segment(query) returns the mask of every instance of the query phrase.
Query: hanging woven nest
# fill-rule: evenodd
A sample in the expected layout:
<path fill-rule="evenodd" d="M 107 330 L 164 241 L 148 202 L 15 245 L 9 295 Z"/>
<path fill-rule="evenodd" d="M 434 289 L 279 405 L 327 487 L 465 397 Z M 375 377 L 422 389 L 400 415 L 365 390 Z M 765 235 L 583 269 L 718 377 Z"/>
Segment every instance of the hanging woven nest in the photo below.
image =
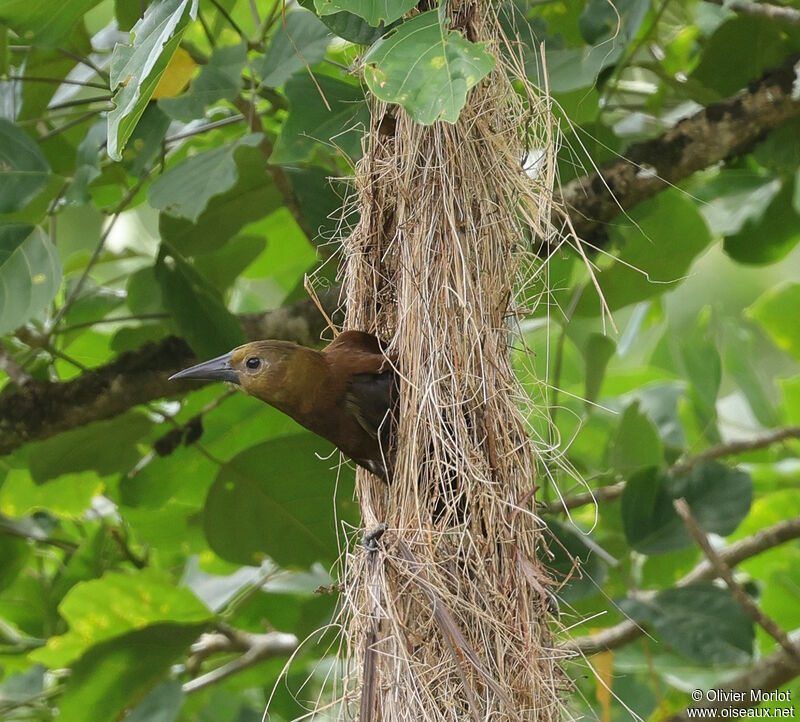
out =
<path fill-rule="evenodd" d="M 543 268 L 539 250 L 555 241 L 551 221 L 555 147 L 554 126 L 547 100 L 527 82 L 515 45 L 503 34 L 493 3 L 462 0 L 447 4 L 451 25 L 471 40 L 487 41 L 497 60 L 492 74 L 471 91 L 458 122 L 420 126 L 398 107 L 371 100 L 371 125 L 356 175 L 359 224 L 344 241 L 343 283 L 346 295 L 346 327 L 370 331 L 385 339 L 401 380 L 393 479 L 388 486 L 361 469 L 357 475 L 357 493 L 366 530 L 385 523 L 387 532 L 372 546 L 355 545 L 344 560 L 342 617 L 348 660 L 338 718 L 392 722 L 434 720 L 553 720 L 559 717 L 563 680 L 550 631 L 548 578 L 536 555 L 543 531 L 534 504 L 536 454 L 521 411 L 522 395 L 512 369 L 509 349 L 516 317 L 530 311 L 531 282 Z M 535 169 L 524 168 L 529 158 L 536 158 Z"/>

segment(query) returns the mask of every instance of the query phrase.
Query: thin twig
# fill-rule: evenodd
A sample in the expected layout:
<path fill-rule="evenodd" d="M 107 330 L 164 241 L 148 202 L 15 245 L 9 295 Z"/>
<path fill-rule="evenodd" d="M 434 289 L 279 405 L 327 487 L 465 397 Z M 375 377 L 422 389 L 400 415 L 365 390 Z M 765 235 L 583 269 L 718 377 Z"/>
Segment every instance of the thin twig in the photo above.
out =
<path fill-rule="evenodd" d="M 107 240 L 121 214 L 133 200 L 149 176 L 147 176 L 137 182 L 120 201 L 114 209 L 111 220 L 99 240 L 97 245 L 82 274 L 50 325 L 50 329 L 55 329 L 78 296 L 90 273 L 100 256 Z"/>
<path fill-rule="evenodd" d="M 251 12 L 254 22 L 254 27 L 259 28 L 261 23 L 256 3 L 256 0 L 250 0 L 250 4 Z"/>
<path fill-rule="evenodd" d="M 761 627 L 789 654 L 794 658 L 796 662 L 800 663 L 800 652 L 789 639 L 785 631 L 752 600 L 739 583 L 735 580 L 731 569 L 713 548 L 710 543 L 707 536 L 694 517 L 688 504 L 684 498 L 674 500 L 673 506 L 684 522 L 688 531 L 705 554 L 718 577 L 725 581 L 734 599 L 750 618 Z"/>
<path fill-rule="evenodd" d="M 51 355 L 62 360 L 78 369 L 82 373 L 88 373 L 89 368 L 72 357 L 49 343 L 44 348 Z"/>
<path fill-rule="evenodd" d="M 223 6 L 216 0 L 210 0 L 210 1 L 229 24 L 240 37 L 243 41 L 248 41 L 248 37 Z"/>
<path fill-rule="evenodd" d="M 203 16 L 202 12 L 198 8 L 198 18 L 207 40 L 209 44 L 212 49 L 216 47 L 216 40 L 213 35 L 208 25 Z"/>
<path fill-rule="evenodd" d="M 89 81 L 82 81 L 51 77 L 33 76 L 9 76 L 8 80 L 14 81 L 31 82 L 73 85 L 77 86 L 88 87 L 107 90 L 109 89 L 107 84 L 100 83 Z"/>
<path fill-rule="evenodd" d="M 689 470 L 700 462 L 762 449 L 785 440 L 795 438 L 800 438 L 800 426 L 788 426 L 773 430 L 769 432 L 751 439 L 740 440 L 719 444 L 674 465 L 671 470 L 677 473 L 681 473 Z"/>
<path fill-rule="evenodd" d="M 800 438 L 800 426 L 790 426 L 776 429 L 752 439 L 735 441 L 716 445 L 694 456 L 687 457 L 683 460 L 672 465 L 668 470 L 672 473 L 684 473 L 701 462 L 736 455 L 750 451 L 759 450 L 789 439 Z M 624 490 L 627 481 L 621 481 L 614 484 L 578 494 L 541 506 L 543 513 L 557 513 L 600 502 L 613 501 L 620 497 Z"/>
<path fill-rule="evenodd" d="M 2 344 L 0 344 L 0 370 L 8 376 L 17 386 L 22 387 L 31 380 L 31 377 L 16 361 Z"/>
<path fill-rule="evenodd" d="M 576 495 L 542 505 L 541 509 L 542 513 L 557 513 L 591 504 L 616 500 L 623 492 L 627 481 L 621 481 L 611 485 L 602 487 L 595 490 L 580 493 Z"/>
<path fill-rule="evenodd" d="M 238 114 L 225 118 L 187 130 L 165 138 L 163 143 L 167 144 L 193 137 L 214 129 L 240 122 L 245 119 L 244 115 Z"/>
<path fill-rule="evenodd" d="M 313 243 L 317 235 L 316 231 L 310 226 L 302 210 L 290 180 L 283 168 L 277 165 L 269 164 L 268 169 L 278 190 L 283 198 L 285 206 L 306 236 Z M 256 133 L 264 133 L 263 123 L 258 115 L 251 113 L 252 105 L 241 95 L 232 102 L 239 112 L 247 117 L 251 132 Z M 273 144 L 265 133 L 259 148 L 268 162 L 273 150 Z"/>
<path fill-rule="evenodd" d="M 65 108 L 70 108 L 100 102 L 110 102 L 114 96 L 108 95 L 105 96 L 95 96 L 87 98 L 80 98 L 65 102 L 48 105 L 47 110 L 50 111 Z"/>
<path fill-rule="evenodd" d="M 55 136 L 81 124 L 99 114 L 103 112 L 103 109 L 94 109 L 75 118 L 39 136 L 39 143 L 43 142 Z"/>
<path fill-rule="evenodd" d="M 137 554 L 130 548 L 127 537 L 117 526 L 110 529 L 110 535 L 117 545 L 125 558 L 133 564 L 136 569 L 143 569 L 147 567 L 149 562 L 149 556 L 146 549 L 144 554 L 141 556 Z"/>
<path fill-rule="evenodd" d="M 192 649 L 193 654 L 206 657 L 215 652 L 234 651 L 243 651 L 242 655 L 184 684 L 182 689 L 185 694 L 196 692 L 217 683 L 266 659 L 291 654 L 297 649 L 299 642 L 296 635 L 274 631 L 262 634 L 256 634 L 233 629 L 234 634 L 228 633 L 204 635 Z M 228 640 L 227 645 L 222 637 Z"/>
<path fill-rule="evenodd" d="M 29 540 L 38 543 L 58 548 L 65 551 L 72 552 L 76 550 L 79 545 L 73 542 L 56 538 L 49 535 L 29 520 L 25 518 L 11 518 L 4 515 L 0 514 L 0 530 L 3 534 Z"/>
<path fill-rule="evenodd" d="M 789 541 L 800 538 L 800 515 L 776 524 L 736 542 L 717 553 L 729 568 Z M 562 645 L 563 650 L 585 655 L 590 655 L 605 651 L 619 648 L 639 637 L 644 632 L 637 623 L 631 620 L 626 620 L 618 624 L 591 635 L 573 638 Z M 676 587 L 683 587 L 696 582 L 714 579 L 717 574 L 709 560 L 704 560 L 675 584 Z"/>
<path fill-rule="evenodd" d="M 88 67 L 96 72 L 99 76 L 103 78 L 108 82 L 109 78 L 109 74 L 89 58 L 63 48 L 57 48 L 57 51 L 66 57 L 70 58 Z"/>
<path fill-rule="evenodd" d="M 283 8 L 284 6 L 283 0 L 275 0 L 272 7 L 261 25 L 258 36 L 259 43 L 263 43 L 269 30 L 277 19 L 278 15 L 278 10 Z"/>
<path fill-rule="evenodd" d="M 735 0 L 731 3 L 724 0 L 707 0 L 708 2 L 725 7 L 737 13 L 771 20 L 788 24 L 800 26 L 800 11 L 791 7 L 764 3 L 747 2 L 742 0 Z"/>
<path fill-rule="evenodd" d="M 76 330 L 104 324 L 130 322 L 132 321 L 162 319 L 170 317 L 168 313 L 158 312 L 156 313 L 150 313 L 122 316 L 108 317 L 79 323 L 53 330 L 52 334 L 64 334 Z"/>

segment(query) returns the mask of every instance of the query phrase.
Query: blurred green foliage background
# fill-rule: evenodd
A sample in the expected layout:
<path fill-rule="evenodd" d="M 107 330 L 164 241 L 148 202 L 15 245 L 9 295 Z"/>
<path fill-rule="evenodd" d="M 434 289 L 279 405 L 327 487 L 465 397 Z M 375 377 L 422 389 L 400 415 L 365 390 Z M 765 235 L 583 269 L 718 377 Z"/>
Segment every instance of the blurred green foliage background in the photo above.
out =
<path fill-rule="evenodd" d="M 226 351 L 249 335 L 275 335 L 313 344 L 325 324 L 305 299 L 304 276 L 317 270 L 317 284 L 335 286 L 337 231 L 358 219 L 339 211 L 369 117 L 365 92 L 399 103 L 420 123 L 457 119 L 468 89 L 492 68 L 491 50 L 442 25 L 437 11 L 407 16 L 416 3 L 369 0 L 156 0 L 6 0 L 0 4 L 0 503 L 0 716 L 3 720 L 260 721 L 268 700 L 271 720 L 296 719 L 329 690 L 342 664 L 335 637 L 335 561 L 359 529 L 352 471 L 323 443 L 268 406 L 217 385 L 175 388 L 165 378 L 187 362 Z M 522 383 L 540 410 L 530 420 L 541 455 L 538 499 L 554 539 L 549 546 L 563 623 L 588 657 L 564 662 L 574 683 L 567 709 L 603 719 L 663 719 L 689 705 L 691 689 L 718 687 L 741 672 L 756 675 L 779 644 L 748 618 L 723 584 L 679 582 L 704 559 L 671 505 L 680 496 L 722 553 L 765 529 L 778 529 L 777 542 L 756 548 L 735 570 L 746 591 L 788 634 L 800 626 L 800 374 L 800 251 L 800 102 L 795 96 L 786 122 L 607 222 L 590 255 L 617 330 L 601 310 L 585 261 L 566 245 L 552 256 L 541 301 L 514 342 Z M 663 138 L 678 120 L 705 112 L 713 125 L 715 105 L 800 53 L 800 7 L 776 20 L 742 2 L 735 10 L 702 0 L 523 0 L 495 4 L 534 82 L 542 82 L 541 42 L 563 138 L 557 157 L 563 184 L 625 155 L 634 143 Z M 595 649 L 587 635 L 623 625 L 628 616 L 648 630 Z M 447 67 L 416 69 L 414 58 L 447 56 Z M 782 682 L 800 696 L 799 667 Z"/>

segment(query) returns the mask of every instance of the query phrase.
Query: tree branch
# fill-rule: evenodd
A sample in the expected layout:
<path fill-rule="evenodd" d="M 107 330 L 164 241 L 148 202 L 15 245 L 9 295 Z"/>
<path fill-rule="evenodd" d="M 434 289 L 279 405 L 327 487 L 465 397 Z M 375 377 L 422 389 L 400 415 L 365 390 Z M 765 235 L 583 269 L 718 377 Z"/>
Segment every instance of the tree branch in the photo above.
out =
<path fill-rule="evenodd" d="M 789 426 L 776 429 L 751 439 L 733 441 L 713 446 L 706 450 L 673 465 L 672 471 L 679 473 L 685 472 L 701 462 L 725 457 L 765 448 L 789 439 L 800 438 L 800 426 Z"/>
<path fill-rule="evenodd" d="M 719 558 L 729 567 L 733 567 L 745 560 L 751 558 L 791 540 L 800 538 L 800 516 L 777 523 L 737 542 L 718 552 Z M 566 651 L 588 656 L 597 653 L 618 648 L 634 640 L 643 634 L 641 627 L 631 620 L 627 620 L 595 634 L 573 638 L 561 646 Z M 678 581 L 675 587 L 683 587 L 696 582 L 710 580 L 716 578 L 717 574 L 711 562 L 705 559 Z"/>
<path fill-rule="evenodd" d="M 259 147 L 267 162 L 269 171 L 275 185 L 283 198 L 285 206 L 311 243 L 317 245 L 315 240 L 317 236 L 316 230 L 310 227 L 301 208 L 288 175 L 281 166 L 269 163 L 273 148 L 272 142 L 264 131 L 263 122 L 254 109 L 241 95 L 233 101 L 234 106 L 248 121 L 251 132 L 264 134 Z"/>
<path fill-rule="evenodd" d="M 204 634 L 192 648 L 192 657 L 187 664 L 187 668 L 198 664 L 213 654 L 223 652 L 243 652 L 240 656 L 210 671 L 183 684 L 183 693 L 195 692 L 221 681 L 263 660 L 278 656 L 290 655 L 296 650 L 299 644 L 298 638 L 293 634 L 274 631 L 261 634 L 256 634 L 228 628 L 225 632 Z"/>
<path fill-rule="evenodd" d="M 800 98 L 792 92 L 800 74 L 800 55 L 794 55 L 781 65 L 766 72 L 762 77 L 731 97 L 710 106 L 685 119 L 656 139 L 632 145 L 626 152 L 626 157 L 595 172 L 572 181 L 562 189 L 562 200 L 578 236 L 600 245 L 605 242 L 601 227 L 622 212 L 653 196 L 662 190 L 687 178 L 695 172 L 745 152 L 769 131 L 791 119 L 800 116 Z"/>
<path fill-rule="evenodd" d="M 672 465 L 668 470 L 673 473 L 685 473 L 701 462 L 722 458 L 765 448 L 789 439 L 800 438 L 800 426 L 789 426 L 775 429 L 751 439 L 739 440 L 715 445 L 696 455 L 688 457 Z M 592 504 L 615 500 L 621 496 L 626 484 L 624 480 L 616 483 L 539 506 L 542 513 L 558 513 Z"/>
<path fill-rule="evenodd" d="M 789 639 L 785 631 L 757 605 L 734 578 L 731 568 L 721 558 L 711 545 L 707 536 L 694 517 L 686 500 L 681 498 L 674 500 L 673 505 L 679 515 L 683 520 L 690 534 L 703 551 L 714 570 L 714 573 L 726 583 L 734 599 L 750 618 L 772 637 L 796 662 L 800 665 L 800 651 Z"/>
<path fill-rule="evenodd" d="M 765 18 L 771 20 L 782 23 L 800 26 L 800 11 L 791 7 L 757 2 L 750 2 L 739 0 L 735 0 L 732 2 L 726 2 L 726 0 L 707 0 L 708 2 L 725 7 L 739 14 L 749 15 L 755 17 Z"/>

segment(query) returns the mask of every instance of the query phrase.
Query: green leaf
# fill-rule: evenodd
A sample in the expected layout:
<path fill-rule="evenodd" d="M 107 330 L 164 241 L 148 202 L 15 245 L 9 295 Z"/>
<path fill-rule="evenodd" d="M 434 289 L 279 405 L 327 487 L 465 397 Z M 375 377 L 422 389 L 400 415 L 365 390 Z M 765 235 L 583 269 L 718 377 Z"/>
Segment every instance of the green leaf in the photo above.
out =
<path fill-rule="evenodd" d="M 311 272 L 316 264 L 318 257 L 313 247 L 286 208 L 281 208 L 248 228 L 248 232 L 267 239 L 267 245 L 264 251 L 246 270 L 243 281 L 253 284 L 269 294 L 265 296 L 269 304 L 278 305 L 285 302 L 307 298 L 306 291 L 301 290 L 305 274 Z"/>
<path fill-rule="evenodd" d="M 800 326 L 797 322 L 797 313 L 800 306 L 800 284 L 790 283 L 771 289 L 758 298 L 747 310 L 747 314 L 759 322 L 764 328 L 777 346 L 800 360 Z"/>
<path fill-rule="evenodd" d="M 428 126 L 437 120 L 455 123 L 466 101 L 467 92 L 492 71 L 495 61 L 486 43 L 471 43 L 458 32 L 444 29 L 440 23 L 438 11 L 434 10 L 419 15 L 407 21 L 373 45 L 364 57 L 366 81 L 372 93 L 381 100 L 401 105 L 415 121 Z"/>
<path fill-rule="evenodd" d="M 26 469 L 11 469 L 0 487 L 0 511 L 14 517 L 21 517 L 35 512 L 46 511 L 50 516 L 77 519 L 82 517 L 91 505 L 92 499 L 104 491 L 103 481 L 95 473 L 66 474 L 44 485 L 37 485 Z"/>
<path fill-rule="evenodd" d="M 195 268 L 218 290 L 223 293 L 230 288 L 255 259 L 264 251 L 267 241 L 264 237 L 253 235 L 240 235 L 230 240 L 221 248 L 214 252 L 197 256 L 194 262 Z"/>
<path fill-rule="evenodd" d="M 51 637 L 45 647 L 32 653 L 31 658 L 52 668 L 68 666 L 93 646 L 136 630 L 144 629 L 158 624 L 193 625 L 209 621 L 213 614 L 188 589 L 177 587 L 165 573 L 151 569 L 145 569 L 134 573 L 108 572 L 102 578 L 81 583 L 72 588 L 59 605 L 59 612 L 69 625 L 69 631 L 63 635 Z"/>
<path fill-rule="evenodd" d="M 370 45 L 383 35 L 387 30 L 382 23 L 375 29 L 361 18 L 349 12 L 337 12 L 330 15 L 322 15 L 319 19 L 336 35 L 351 42 L 364 45 Z M 315 0 L 298 0 L 299 5 L 309 11 L 316 13 Z"/>
<path fill-rule="evenodd" d="M 208 61 L 202 68 L 199 74 L 192 82 L 188 91 L 178 97 L 158 99 L 158 107 L 172 118 L 187 122 L 203 117 L 207 107 L 220 100 L 234 100 L 243 86 L 242 72 L 247 59 L 247 50 L 244 43 L 215 49 Z"/>
<path fill-rule="evenodd" d="M 90 280 L 86 280 L 80 294 L 72 304 L 62 318 L 64 325 L 68 327 L 72 325 L 92 322 L 105 317 L 113 310 L 121 306 L 124 302 L 124 298 L 121 293 L 104 286 L 99 286 Z"/>
<path fill-rule="evenodd" d="M 781 420 L 777 410 L 778 400 L 775 379 L 771 369 L 766 367 L 761 356 L 763 337 L 751 329 L 730 323 L 730 338 L 726 341 L 725 354 L 725 370 L 735 381 L 747 400 L 749 405 L 759 422 L 766 427 L 778 426 Z"/>
<path fill-rule="evenodd" d="M 661 440 L 655 427 L 643 412 L 639 411 L 639 402 L 635 401 L 627 407 L 622 415 L 619 425 L 611 441 L 608 460 L 611 467 L 623 474 L 627 474 L 638 469 L 659 466 L 663 459 L 663 450 Z"/>
<path fill-rule="evenodd" d="M 90 197 L 88 189 L 91 182 L 101 174 L 100 166 L 101 148 L 106 144 L 106 122 L 98 122 L 90 127 L 84 138 L 78 146 L 75 162 L 75 171 L 73 175 L 73 181 L 68 187 L 65 197 L 70 203 L 83 206 L 90 204 Z"/>
<path fill-rule="evenodd" d="M 340 227 L 344 200 L 347 196 L 347 188 L 327 171 L 317 166 L 311 166 L 304 168 L 288 168 L 286 172 L 289 178 L 307 224 L 316 234 L 314 238 L 309 239 L 315 246 L 327 243 L 337 238 L 336 230 Z M 351 227 L 355 227 L 354 217 L 348 215 L 347 224 Z M 326 249 L 326 256 L 333 255 L 333 247 Z"/>
<path fill-rule="evenodd" d="M 130 174 L 143 180 L 147 179 L 156 164 L 161 162 L 161 156 L 164 149 L 163 142 L 171 123 L 170 118 L 154 103 L 149 103 L 137 124 L 131 135 L 124 153 L 124 160 Z"/>
<path fill-rule="evenodd" d="M 800 214 L 800 169 L 799 167 L 795 174 L 794 181 L 794 192 L 792 201 L 792 205 L 796 213 Z"/>
<path fill-rule="evenodd" d="M 108 154 L 114 160 L 121 160 L 122 151 L 149 101 L 179 44 L 188 19 L 196 17 L 198 0 L 161 0 L 149 6 L 141 20 L 137 22 L 132 31 L 133 41 L 131 45 L 116 45 L 112 55 L 110 79 L 111 89 L 117 91 L 114 100 L 115 107 L 108 115 Z"/>
<path fill-rule="evenodd" d="M 709 430 L 711 440 L 718 441 L 714 425 L 716 414 L 716 403 L 722 377 L 722 365 L 711 317 L 710 308 L 705 307 L 698 316 L 698 321 L 690 333 L 676 334 L 679 353 L 679 363 L 684 375 L 691 383 L 691 397 L 699 418 L 703 427 Z"/>
<path fill-rule="evenodd" d="M 183 256 L 191 256 L 212 252 L 220 248 L 246 225 L 267 216 L 283 205 L 283 198 L 271 180 L 263 153 L 259 150 L 246 145 L 241 145 L 233 152 L 238 172 L 238 180 L 231 189 L 217 196 L 212 197 L 195 224 L 187 220 L 161 214 L 159 221 L 159 229 L 162 239 Z"/>
<path fill-rule="evenodd" d="M 65 692 L 59 701 L 59 722 L 87 722 L 87 710 L 91 710 L 91 722 L 114 722 L 121 719 L 126 709 L 134 706 L 167 676 L 172 665 L 185 657 L 191 644 L 200 636 L 206 625 L 159 624 L 92 647 L 71 669 Z M 147 717 L 147 719 L 161 721 L 161 717 Z"/>
<path fill-rule="evenodd" d="M 151 206 L 167 213 L 172 216 L 186 218 L 195 223 L 205 209 L 210 199 L 232 188 L 238 179 L 238 171 L 234 156 L 236 149 L 243 146 L 257 147 L 262 138 L 261 134 L 252 134 L 236 141 L 187 158 L 168 170 L 149 187 L 148 200 Z"/>
<path fill-rule="evenodd" d="M 621 602 L 622 609 L 640 623 L 650 623 L 664 642 L 696 662 L 707 664 L 746 664 L 753 655 L 754 630 L 752 621 L 727 590 L 708 583 L 700 583 L 678 588 L 671 588 L 658 593 L 653 600 L 644 601 L 627 599 Z"/>
<path fill-rule="evenodd" d="M 340 12 L 321 17 L 322 22 L 336 35 L 353 43 L 367 46 L 371 45 L 381 37 L 389 29 L 382 24 L 375 29 L 361 18 L 351 13 L 345 12 Z M 313 7 L 313 0 L 309 3 Z"/>
<path fill-rule="evenodd" d="M 713 234 L 730 235 L 738 233 L 747 222 L 762 218 L 767 207 L 781 188 L 781 180 L 738 169 L 725 169 L 712 179 L 705 179 L 691 188 L 691 194 L 699 202 L 698 209 Z"/>
<path fill-rule="evenodd" d="M 283 125 L 270 160 L 273 164 L 288 165 L 297 164 L 312 160 L 314 153 L 322 145 L 334 152 L 339 148 L 349 157 L 355 160 L 361 156 L 361 141 L 369 122 L 369 113 L 361 87 L 326 76 L 317 76 L 318 90 L 314 80 L 305 73 L 294 77 L 286 83 L 285 92 L 290 104 L 290 112 Z"/>
<path fill-rule="evenodd" d="M 538 50 L 538 38 L 530 44 L 536 48 L 526 54 L 525 65 L 528 76 L 541 81 L 547 75 L 550 91 L 562 93 L 596 85 L 600 73 L 618 62 L 631 42 L 636 36 L 649 9 L 649 3 L 644 0 L 624 0 L 611 6 L 601 0 L 591 0 L 585 7 L 581 4 L 570 4 L 568 13 L 564 13 L 560 21 L 552 13 L 548 18 L 549 35 L 544 38 L 546 45 L 546 73 L 542 63 L 542 53 Z M 575 45 L 582 38 L 569 38 L 569 29 L 578 26 L 583 34 L 596 38 L 596 42 L 589 45 Z M 567 35 L 570 47 L 564 47 L 561 35 Z M 575 10 L 581 11 L 580 18 L 573 19 Z M 534 30 L 534 34 L 537 38 L 543 34 Z"/>
<path fill-rule="evenodd" d="M 618 37 L 621 32 L 625 36 L 621 39 L 628 41 L 632 38 L 645 16 L 650 6 L 648 0 L 619 0 L 613 6 L 603 0 L 589 0 L 579 18 L 578 25 L 582 36 L 589 45 L 599 45 Z"/>
<path fill-rule="evenodd" d="M 767 69 L 780 64 L 795 48 L 779 24 L 767 19 L 740 16 L 736 16 L 722 24 L 706 43 L 700 62 L 690 76 L 723 97 L 733 94 L 757 78 Z M 731 48 L 736 48 L 736 62 L 731 64 Z"/>
<path fill-rule="evenodd" d="M 683 280 L 692 262 L 709 243 L 711 239 L 708 229 L 693 203 L 678 190 L 666 190 L 655 198 L 638 205 L 631 215 L 631 221 L 617 221 L 611 228 L 611 236 L 620 247 L 619 259 L 598 275 L 598 280 L 607 303 L 612 311 L 673 289 Z M 583 294 L 575 312 L 579 316 L 597 315 L 601 308 L 596 294 L 589 290 Z"/>
<path fill-rule="evenodd" d="M 800 165 L 800 119 L 795 118 L 777 126 L 774 130 L 770 131 L 764 140 L 759 143 L 753 151 L 752 156 L 757 163 L 783 178 L 790 177 L 795 173 Z"/>
<path fill-rule="evenodd" d="M 35 521 L 28 519 L 14 520 L 0 515 L 0 553 L 3 563 L 0 567 L 0 592 L 7 588 L 21 572 L 30 556 L 32 549 L 27 540 L 35 537 L 34 532 L 36 528 Z M 20 538 L 10 535 L 11 530 L 17 530 L 21 532 Z M 39 532 L 43 538 L 47 538 L 46 534 Z M 22 538 L 27 533 L 28 539 Z"/>
<path fill-rule="evenodd" d="M 330 563 L 339 556 L 335 519 L 352 521 L 357 517 L 352 502 L 353 474 L 348 470 L 338 479 L 339 513 L 334 513 L 335 472 L 329 468 L 336 463 L 327 458 L 333 449 L 329 444 L 310 434 L 304 433 L 263 443 L 239 454 L 224 466 L 209 493 L 205 509 L 204 526 L 209 545 L 222 558 L 240 564 L 258 564 L 265 556 L 286 567 L 307 567 L 316 561 Z"/>
<path fill-rule="evenodd" d="M 592 333 L 586 343 L 584 353 L 586 364 L 586 374 L 585 397 L 587 402 L 594 402 L 601 388 L 606 368 L 616 349 L 616 344 L 609 337 L 602 334 Z"/>
<path fill-rule="evenodd" d="M 317 64 L 324 58 L 328 46 L 332 38 L 329 28 L 310 11 L 297 9 L 287 15 L 285 24 L 280 23 L 271 38 L 270 45 L 260 62 L 256 64 L 255 71 L 262 84 L 269 87 L 276 87 L 282 85 L 299 70 Z"/>
<path fill-rule="evenodd" d="M 684 474 L 666 474 L 655 468 L 645 469 L 633 475 L 626 484 L 621 498 L 621 513 L 626 537 L 633 548 L 645 554 L 657 554 L 684 548 L 693 543 L 682 520 L 674 510 L 673 501 L 679 498 L 685 498 L 697 522 L 706 532 L 726 536 L 732 533 L 748 513 L 752 499 L 752 481 L 748 473 L 713 462 L 703 462 Z"/>
<path fill-rule="evenodd" d="M 119 29 L 123 31 L 129 31 L 141 17 L 145 7 L 145 3 L 130 3 L 129 0 L 114 0 L 114 14 Z"/>
<path fill-rule="evenodd" d="M 147 314 L 161 312 L 164 308 L 160 288 L 156 279 L 154 266 L 148 266 L 137 271 L 129 276 L 126 285 L 126 303 L 132 314 Z"/>
<path fill-rule="evenodd" d="M 800 376 L 794 378 L 782 380 L 780 383 L 781 390 L 784 400 L 784 407 L 788 423 L 796 425 L 800 425 Z"/>
<path fill-rule="evenodd" d="M 624 48 L 618 47 L 609 48 L 605 45 L 576 48 L 560 48 L 548 51 L 546 56 L 548 81 L 552 90 L 559 92 L 568 92 L 587 87 L 595 83 L 598 75 L 602 70 L 618 61 L 622 54 Z M 533 67 L 527 67 L 528 75 L 532 77 L 543 77 L 544 70 L 533 63 Z"/>
<path fill-rule="evenodd" d="M 152 429 L 152 421 L 140 413 L 131 412 L 112 419 L 82 426 L 30 445 L 27 449 L 29 470 L 36 483 L 42 483 L 66 474 L 92 470 L 103 476 L 109 475 L 133 468 L 140 457 L 136 444 Z"/>
<path fill-rule="evenodd" d="M 190 446 L 181 446 L 168 456 L 155 458 L 135 474 L 122 480 L 120 484 L 120 502 L 129 506 L 142 506 L 152 509 L 160 509 L 169 498 L 201 507 L 218 472 L 218 466 Z M 244 394 L 238 394 L 219 407 L 205 414 L 202 421 L 202 446 L 216 458 L 225 462 L 250 447 L 268 440 L 297 434 L 301 429 L 293 420 L 272 407 Z M 221 391 L 218 387 L 197 391 L 184 399 L 185 413 L 189 416 L 198 412 L 212 399 L 217 397 Z"/>
<path fill-rule="evenodd" d="M 785 181 L 778 192 L 760 214 L 750 217 L 738 232 L 725 238 L 724 249 L 729 256 L 738 262 L 756 265 L 774 263 L 785 257 L 800 241 L 800 216 L 793 207 L 793 183 Z"/>
<path fill-rule="evenodd" d="M 181 683 L 174 680 L 168 680 L 163 682 L 145 697 L 125 718 L 125 722 L 174 722 L 177 718 L 184 701 Z"/>
<path fill-rule="evenodd" d="M 244 343 L 244 336 L 237 318 L 228 311 L 218 293 L 186 260 L 167 245 L 162 244 L 155 268 L 156 279 L 160 285 L 165 307 L 175 321 L 181 333 L 200 359 L 222 354 Z"/>
<path fill-rule="evenodd" d="M 45 311 L 60 287 L 62 270 L 60 260 L 56 249 L 41 228 L 27 225 L 0 223 L 0 334 L 6 334 Z"/>
<path fill-rule="evenodd" d="M 319 15 L 323 16 L 345 11 L 361 17 L 370 25 L 376 27 L 382 23 L 389 24 L 399 19 L 407 12 L 418 5 L 416 0 L 314 0 L 314 4 Z"/>
<path fill-rule="evenodd" d="M 75 25 L 81 21 L 85 13 L 101 2 L 101 0 L 65 0 L 56 4 L 48 0 L 4 0 L 0 6 L 0 23 L 8 25 L 23 39 L 27 41 L 34 40 L 37 45 L 53 46 L 71 33 Z"/>
<path fill-rule="evenodd" d="M 47 185 L 50 175 L 50 166 L 38 146 L 29 136 L 7 120 L 0 118 L 0 172 L 0 213 L 11 213 L 23 209 L 38 192 Z"/>

